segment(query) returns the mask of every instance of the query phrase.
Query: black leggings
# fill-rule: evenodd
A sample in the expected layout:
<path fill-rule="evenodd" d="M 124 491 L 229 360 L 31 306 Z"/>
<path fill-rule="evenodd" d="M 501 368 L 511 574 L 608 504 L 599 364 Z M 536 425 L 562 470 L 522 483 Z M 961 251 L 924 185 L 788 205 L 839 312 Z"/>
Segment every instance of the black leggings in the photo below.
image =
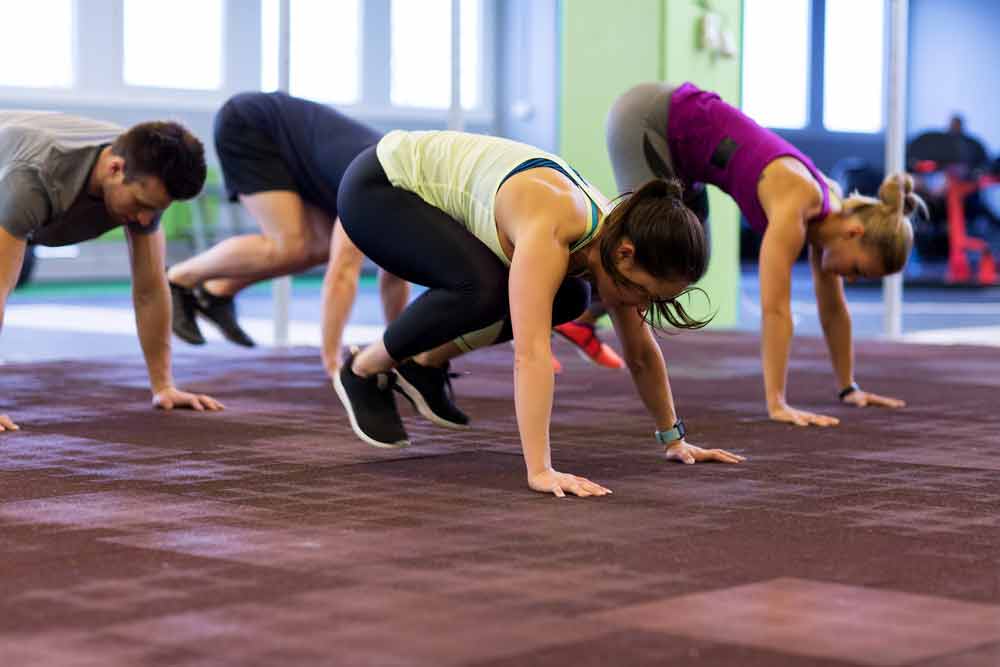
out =
<path fill-rule="evenodd" d="M 360 154 L 347 169 L 338 192 L 338 212 L 345 231 L 362 252 L 381 268 L 406 280 L 429 288 L 413 302 L 386 329 L 383 341 L 390 356 L 398 362 L 467 334 L 504 321 L 493 343 L 510 340 L 508 289 L 508 268 L 491 250 L 460 223 L 411 192 L 392 186 L 380 164 L 374 146 Z M 578 278 L 567 278 L 557 292 L 553 307 L 553 325 L 569 321 L 580 315 L 589 302 L 590 285 Z"/>

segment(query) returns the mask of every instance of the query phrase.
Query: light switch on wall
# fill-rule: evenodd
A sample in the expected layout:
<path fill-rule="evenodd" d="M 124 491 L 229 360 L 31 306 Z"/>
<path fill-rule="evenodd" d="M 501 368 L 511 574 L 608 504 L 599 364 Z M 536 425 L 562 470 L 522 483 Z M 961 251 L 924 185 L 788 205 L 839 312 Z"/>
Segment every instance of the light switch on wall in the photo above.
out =
<path fill-rule="evenodd" d="M 721 16 L 713 12 L 708 12 L 702 16 L 700 23 L 700 48 L 715 52 L 721 48 L 722 44 L 721 28 L 722 22 Z"/>

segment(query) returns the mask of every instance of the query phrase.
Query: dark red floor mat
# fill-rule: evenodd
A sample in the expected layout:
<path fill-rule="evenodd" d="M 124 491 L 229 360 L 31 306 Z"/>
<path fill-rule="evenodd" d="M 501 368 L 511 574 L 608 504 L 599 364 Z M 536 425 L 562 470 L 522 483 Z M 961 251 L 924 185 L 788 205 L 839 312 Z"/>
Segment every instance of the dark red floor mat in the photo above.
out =
<path fill-rule="evenodd" d="M 821 340 L 796 340 L 789 387 L 794 404 L 842 417 L 837 429 L 803 429 L 769 422 L 764 415 L 756 338 L 733 334 L 701 333 L 664 338 L 677 403 L 695 444 L 728 448 L 750 457 L 740 466 L 665 463 L 627 373 L 589 367 L 560 342 L 555 346 L 567 369 L 558 379 L 552 434 L 555 465 L 612 487 L 611 498 L 559 500 L 527 490 L 513 415 L 509 346 L 460 360 L 456 389 L 476 428 L 461 433 L 434 428 L 403 410 L 415 445 L 406 451 L 379 451 L 356 440 L 313 351 L 181 362 L 175 372 L 185 387 L 215 394 L 229 406 L 221 415 L 149 410 L 144 367 L 138 360 L 4 366 L 0 378 L 6 410 L 24 430 L 0 435 L 0 665 L 10 665 L 491 665 L 1000 665 L 1000 351 L 865 343 L 858 347 L 859 380 L 871 390 L 901 396 L 911 403 L 903 412 L 839 407 Z"/>

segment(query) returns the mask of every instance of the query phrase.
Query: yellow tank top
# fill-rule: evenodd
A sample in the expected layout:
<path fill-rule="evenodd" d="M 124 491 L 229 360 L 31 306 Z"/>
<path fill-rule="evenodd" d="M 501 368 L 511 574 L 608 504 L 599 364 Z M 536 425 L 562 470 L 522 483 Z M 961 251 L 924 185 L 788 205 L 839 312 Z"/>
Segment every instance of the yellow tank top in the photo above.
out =
<path fill-rule="evenodd" d="M 537 161 L 553 163 L 582 189 L 592 204 L 592 216 L 587 233 L 572 246 L 571 251 L 584 246 L 595 237 L 606 212 L 600 193 L 559 157 L 531 146 L 506 139 L 482 135 L 447 131 L 412 132 L 397 130 L 386 134 L 377 145 L 376 151 L 379 161 L 392 185 L 414 193 L 427 203 L 443 211 L 466 227 L 509 267 L 510 261 L 502 249 L 495 220 L 495 202 L 497 192 L 504 181 L 523 164 Z"/>

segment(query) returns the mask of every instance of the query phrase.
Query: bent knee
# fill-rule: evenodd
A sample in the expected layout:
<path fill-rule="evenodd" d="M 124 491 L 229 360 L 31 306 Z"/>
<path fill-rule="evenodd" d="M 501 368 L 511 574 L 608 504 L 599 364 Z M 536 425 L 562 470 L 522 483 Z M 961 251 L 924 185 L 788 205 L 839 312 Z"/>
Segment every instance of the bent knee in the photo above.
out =
<path fill-rule="evenodd" d="M 474 315 L 476 320 L 487 324 L 505 318 L 509 312 L 508 294 L 506 289 L 498 290 L 484 290 L 476 294 L 474 298 L 469 300 L 469 312 Z"/>
<path fill-rule="evenodd" d="M 306 253 L 306 260 L 309 266 L 314 266 L 328 262 L 330 256 L 328 244 L 322 243 L 312 243 L 309 247 Z"/>
<path fill-rule="evenodd" d="M 312 265 L 316 250 L 302 237 L 294 237 L 284 236 L 282 237 L 271 237 L 267 254 L 267 261 L 274 269 L 285 272 L 298 270 Z"/>

